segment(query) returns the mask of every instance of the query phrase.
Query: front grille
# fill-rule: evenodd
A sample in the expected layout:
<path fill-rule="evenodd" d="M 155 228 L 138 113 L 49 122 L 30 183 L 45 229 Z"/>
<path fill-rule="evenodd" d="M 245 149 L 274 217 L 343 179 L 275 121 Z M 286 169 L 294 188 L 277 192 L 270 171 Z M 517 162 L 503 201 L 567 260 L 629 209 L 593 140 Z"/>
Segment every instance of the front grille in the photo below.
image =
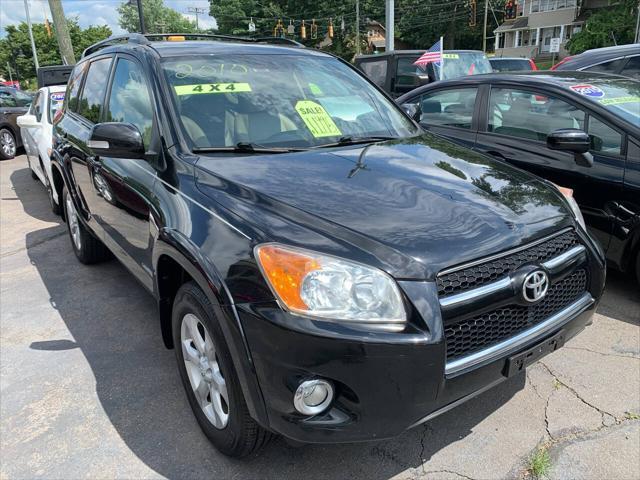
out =
<path fill-rule="evenodd" d="M 587 287 L 587 276 L 585 270 L 580 269 L 556 284 L 550 287 L 543 300 L 533 306 L 509 305 L 457 323 L 445 326 L 447 361 L 462 357 L 504 340 L 541 322 L 578 299 Z"/>
<path fill-rule="evenodd" d="M 469 289 L 478 287 L 495 280 L 518 269 L 521 265 L 531 262 L 543 262 L 562 253 L 572 247 L 580 243 L 574 230 L 572 230 L 526 249 L 506 255 L 500 258 L 449 273 L 444 274 L 437 277 L 438 295 L 441 297 L 458 293 Z"/>

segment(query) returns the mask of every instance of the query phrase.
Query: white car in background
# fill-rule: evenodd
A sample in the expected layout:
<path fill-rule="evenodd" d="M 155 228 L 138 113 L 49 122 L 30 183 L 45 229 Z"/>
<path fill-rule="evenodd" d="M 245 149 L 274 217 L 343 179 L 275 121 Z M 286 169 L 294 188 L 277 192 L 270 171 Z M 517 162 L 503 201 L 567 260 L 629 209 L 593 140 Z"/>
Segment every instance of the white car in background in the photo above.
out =
<path fill-rule="evenodd" d="M 17 122 L 20 128 L 23 143 L 33 178 L 41 181 L 47 189 L 52 210 L 55 214 L 60 214 L 60 202 L 55 188 L 51 188 L 53 181 L 50 158 L 52 146 L 53 122 L 56 113 L 62 106 L 67 85 L 41 87 L 34 98 L 29 110 L 25 115 L 18 117 Z"/>

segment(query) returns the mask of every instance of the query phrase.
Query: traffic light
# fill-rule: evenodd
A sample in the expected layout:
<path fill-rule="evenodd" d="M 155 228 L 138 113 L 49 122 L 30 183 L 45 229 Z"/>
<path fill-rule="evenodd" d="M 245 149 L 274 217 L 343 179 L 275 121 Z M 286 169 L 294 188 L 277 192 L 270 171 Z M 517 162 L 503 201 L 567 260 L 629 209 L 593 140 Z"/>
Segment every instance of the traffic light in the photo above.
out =
<path fill-rule="evenodd" d="M 474 27 L 476 26 L 477 4 L 477 0 L 470 0 L 469 7 L 469 21 L 468 23 L 470 27 Z"/>

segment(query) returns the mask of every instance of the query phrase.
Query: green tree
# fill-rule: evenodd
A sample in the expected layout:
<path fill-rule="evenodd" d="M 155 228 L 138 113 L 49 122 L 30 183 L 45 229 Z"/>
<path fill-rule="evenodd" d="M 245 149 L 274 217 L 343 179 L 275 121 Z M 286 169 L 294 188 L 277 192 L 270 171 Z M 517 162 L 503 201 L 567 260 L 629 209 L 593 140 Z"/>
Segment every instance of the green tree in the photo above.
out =
<path fill-rule="evenodd" d="M 634 39 L 636 20 L 638 13 L 638 4 L 637 0 L 622 0 L 617 5 L 601 9 L 590 16 L 587 20 L 581 32 L 573 35 L 568 44 L 568 49 L 571 54 L 577 54 L 589 49 L 609 46 L 619 44 L 624 44 L 633 43 Z"/>
<path fill-rule="evenodd" d="M 144 20 L 147 33 L 195 33 L 196 29 L 195 22 L 191 21 L 173 9 L 165 6 L 163 0 L 143 0 L 143 6 Z M 121 28 L 129 32 L 138 32 L 140 31 L 137 7 L 135 4 L 124 3 L 119 6 L 117 10 L 120 16 L 118 22 Z"/>
<path fill-rule="evenodd" d="M 35 67 L 32 54 L 27 24 L 23 22 L 17 25 L 10 25 L 6 27 L 6 37 L 0 40 L 0 75 L 9 79 L 7 62 L 10 66 L 12 76 L 25 82 L 36 77 Z M 76 18 L 68 19 L 68 26 L 73 45 L 76 58 L 80 58 L 82 51 L 90 45 L 110 36 L 112 32 L 108 26 L 91 26 L 85 29 L 80 29 Z M 49 35 L 44 24 L 32 24 L 35 42 L 40 66 L 55 65 L 62 64 L 57 41 L 53 32 Z"/>

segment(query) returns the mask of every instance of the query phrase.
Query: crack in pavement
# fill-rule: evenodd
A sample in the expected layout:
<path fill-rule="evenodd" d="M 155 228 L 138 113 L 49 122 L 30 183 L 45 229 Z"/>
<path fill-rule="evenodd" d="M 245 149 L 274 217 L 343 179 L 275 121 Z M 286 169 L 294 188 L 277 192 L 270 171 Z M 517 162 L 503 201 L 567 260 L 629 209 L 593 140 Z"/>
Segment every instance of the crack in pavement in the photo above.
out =
<path fill-rule="evenodd" d="M 570 347 L 566 346 L 563 348 L 570 350 L 580 350 L 604 356 L 608 356 L 629 359 L 640 360 L 640 356 L 636 356 L 635 354 L 625 355 L 621 354 L 607 353 L 597 351 L 584 347 Z"/>
<path fill-rule="evenodd" d="M 556 381 L 565 387 L 570 391 L 582 402 L 586 405 L 594 409 L 600 413 L 602 417 L 602 423 L 604 427 L 606 425 L 604 419 L 606 415 L 613 418 L 616 424 L 618 420 L 616 416 L 606 411 L 599 408 L 583 399 L 577 391 L 572 387 L 560 379 L 547 364 L 542 361 L 539 361 L 539 364 L 543 366 Z"/>
<path fill-rule="evenodd" d="M 427 433 L 429 429 L 429 427 L 427 423 L 426 422 L 423 426 L 423 432 L 420 440 L 421 448 L 419 456 L 419 460 L 423 473 L 425 472 L 424 458 L 423 458 L 425 450 L 425 441 Z"/>
<path fill-rule="evenodd" d="M 427 471 L 426 470 L 425 474 L 430 474 L 447 473 L 455 475 L 468 480 L 473 480 L 475 479 L 471 477 L 460 473 L 455 471 L 444 469 L 439 470 Z"/>

